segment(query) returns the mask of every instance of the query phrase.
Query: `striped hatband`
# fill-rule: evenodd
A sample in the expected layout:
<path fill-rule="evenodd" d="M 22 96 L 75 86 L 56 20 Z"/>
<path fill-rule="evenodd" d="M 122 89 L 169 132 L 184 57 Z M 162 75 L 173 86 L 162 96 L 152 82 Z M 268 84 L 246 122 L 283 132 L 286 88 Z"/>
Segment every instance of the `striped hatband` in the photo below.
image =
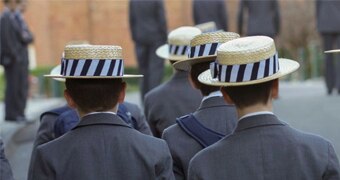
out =
<path fill-rule="evenodd" d="M 198 78 L 200 82 L 210 85 L 219 86 L 236 86 L 260 83 L 279 78 L 296 70 L 299 66 L 298 62 L 288 59 L 278 58 L 278 54 L 275 47 L 274 41 L 272 38 L 265 36 L 251 36 L 236 39 L 225 43 L 218 47 L 217 52 L 217 59 L 210 64 L 210 69 L 200 74 Z"/>

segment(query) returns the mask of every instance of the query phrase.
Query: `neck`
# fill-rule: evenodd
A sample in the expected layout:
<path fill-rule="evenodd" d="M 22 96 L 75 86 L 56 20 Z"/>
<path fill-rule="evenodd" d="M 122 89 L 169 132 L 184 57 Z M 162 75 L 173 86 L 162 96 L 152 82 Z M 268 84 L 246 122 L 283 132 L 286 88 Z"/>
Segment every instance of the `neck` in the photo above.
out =
<path fill-rule="evenodd" d="M 80 119 L 84 117 L 86 115 L 90 113 L 97 112 L 97 111 L 84 112 L 78 109 L 77 110 L 78 114 L 80 118 Z M 113 108 L 102 112 L 112 112 L 117 113 L 118 106 L 117 105 Z"/>
<path fill-rule="evenodd" d="M 259 103 L 257 104 L 242 108 L 237 108 L 238 118 L 240 118 L 248 114 L 258 112 L 264 111 L 268 111 L 272 112 L 272 103 L 271 101 L 266 104 Z"/>

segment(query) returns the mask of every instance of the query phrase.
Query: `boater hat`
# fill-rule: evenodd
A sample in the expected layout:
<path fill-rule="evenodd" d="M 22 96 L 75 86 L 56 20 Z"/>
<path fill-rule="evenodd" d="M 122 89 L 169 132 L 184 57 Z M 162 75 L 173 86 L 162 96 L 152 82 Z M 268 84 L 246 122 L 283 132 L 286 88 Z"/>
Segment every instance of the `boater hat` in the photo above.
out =
<path fill-rule="evenodd" d="M 249 37 L 239 38 L 222 44 L 217 50 L 217 61 L 210 64 L 210 69 L 200 74 L 198 78 L 199 81 L 205 84 L 215 86 L 237 86 L 257 84 L 276 79 L 291 73 L 299 68 L 299 63 L 293 60 L 278 58 L 278 56 L 273 39 L 266 36 L 251 36 Z"/>
<path fill-rule="evenodd" d="M 211 33 L 203 33 L 205 34 L 198 35 L 191 40 L 190 45 L 188 56 L 189 59 L 176 62 L 174 65 L 175 68 L 181 70 L 188 71 L 190 70 L 192 65 L 199 63 L 215 61 L 216 59 L 216 55 L 217 49 L 221 44 L 240 37 L 240 35 L 236 33 L 232 32 L 213 32 Z"/>
<path fill-rule="evenodd" d="M 61 67 L 59 73 L 55 74 L 45 75 L 45 77 L 58 78 L 83 78 L 87 79 L 104 78 L 112 79 L 117 78 L 130 78 L 143 77 L 143 75 L 130 75 L 124 74 L 124 62 L 122 56 L 122 48 L 119 46 L 88 45 L 87 45 L 69 45 L 65 47 L 64 56 L 61 61 Z"/>
<path fill-rule="evenodd" d="M 207 22 L 195 25 L 195 27 L 199 28 L 202 32 L 203 33 L 205 33 L 217 31 L 217 27 L 215 22 L 214 21 L 211 21 Z"/>
<path fill-rule="evenodd" d="M 173 61 L 177 61 L 187 59 L 187 51 L 188 51 L 191 39 L 195 37 L 197 35 L 201 34 L 201 30 L 197 29 L 199 28 L 184 26 L 176 29 L 170 32 L 168 36 L 168 44 L 163 45 L 159 47 L 156 51 L 156 54 L 160 57 L 164 59 L 172 60 Z"/>

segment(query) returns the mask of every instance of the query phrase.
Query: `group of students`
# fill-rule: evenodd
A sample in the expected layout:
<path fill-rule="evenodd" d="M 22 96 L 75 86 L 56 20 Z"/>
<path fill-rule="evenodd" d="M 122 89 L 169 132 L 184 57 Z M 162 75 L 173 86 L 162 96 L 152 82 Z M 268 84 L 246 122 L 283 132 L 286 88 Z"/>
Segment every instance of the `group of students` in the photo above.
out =
<path fill-rule="evenodd" d="M 279 78 L 297 70 L 299 65 L 295 60 L 279 58 L 273 38 L 265 36 L 255 36 L 241 37 L 236 33 L 223 31 L 203 33 L 197 27 L 180 27 L 168 33 L 168 44 L 159 47 L 156 54 L 170 61 L 174 68 L 174 74 L 171 79 L 147 93 L 145 97 L 145 119 L 137 106 L 124 102 L 126 86 L 125 78 L 139 78 L 143 76 L 124 74 L 124 63 L 121 46 L 81 45 L 66 45 L 59 73 L 46 76 L 66 81 L 64 95 L 69 107 L 62 107 L 43 114 L 33 150 L 28 176 L 28 180 L 59 179 L 205 179 L 297 179 L 340 179 L 340 166 L 334 149 L 330 142 L 321 137 L 295 130 L 272 113 L 272 101 L 279 96 Z"/>

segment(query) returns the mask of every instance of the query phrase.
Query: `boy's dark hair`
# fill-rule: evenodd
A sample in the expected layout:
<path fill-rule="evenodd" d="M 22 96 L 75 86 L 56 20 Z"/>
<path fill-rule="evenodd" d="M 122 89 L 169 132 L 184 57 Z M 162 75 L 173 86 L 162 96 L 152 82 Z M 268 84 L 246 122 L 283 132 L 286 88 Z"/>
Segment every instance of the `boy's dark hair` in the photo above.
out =
<path fill-rule="evenodd" d="M 192 65 L 190 72 L 190 76 L 192 81 L 195 85 L 201 92 L 203 96 L 207 96 L 208 95 L 212 92 L 217 91 L 221 88 L 217 86 L 212 86 L 206 85 L 198 81 L 198 76 L 203 72 L 209 69 L 210 63 L 211 62 L 206 62 L 204 63 L 200 63 Z"/>
<path fill-rule="evenodd" d="M 273 85 L 274 80 L 266 82 L 263 83 L 250 85 L 240 86 L 232 86 L 222 87 L 223 90 L 230 96 L 231 100 L 235 103 L 236 107 L 241 108 L 247 107 L 255 104 L 260 103 L 266 104 L 268 101 L 271 89 L 272 83 Z"/>
<path fill-rule="evenodd" d="M 69 78 L 71 79 L 67 79 L 65 84 L 68 92 L 78 107 L 82 112 L 97 112 L 106 111 L 112 109 L 118 102 L 118 97 L 123 87 L 123 83 L 122 79 L 75 79 Z"/>

